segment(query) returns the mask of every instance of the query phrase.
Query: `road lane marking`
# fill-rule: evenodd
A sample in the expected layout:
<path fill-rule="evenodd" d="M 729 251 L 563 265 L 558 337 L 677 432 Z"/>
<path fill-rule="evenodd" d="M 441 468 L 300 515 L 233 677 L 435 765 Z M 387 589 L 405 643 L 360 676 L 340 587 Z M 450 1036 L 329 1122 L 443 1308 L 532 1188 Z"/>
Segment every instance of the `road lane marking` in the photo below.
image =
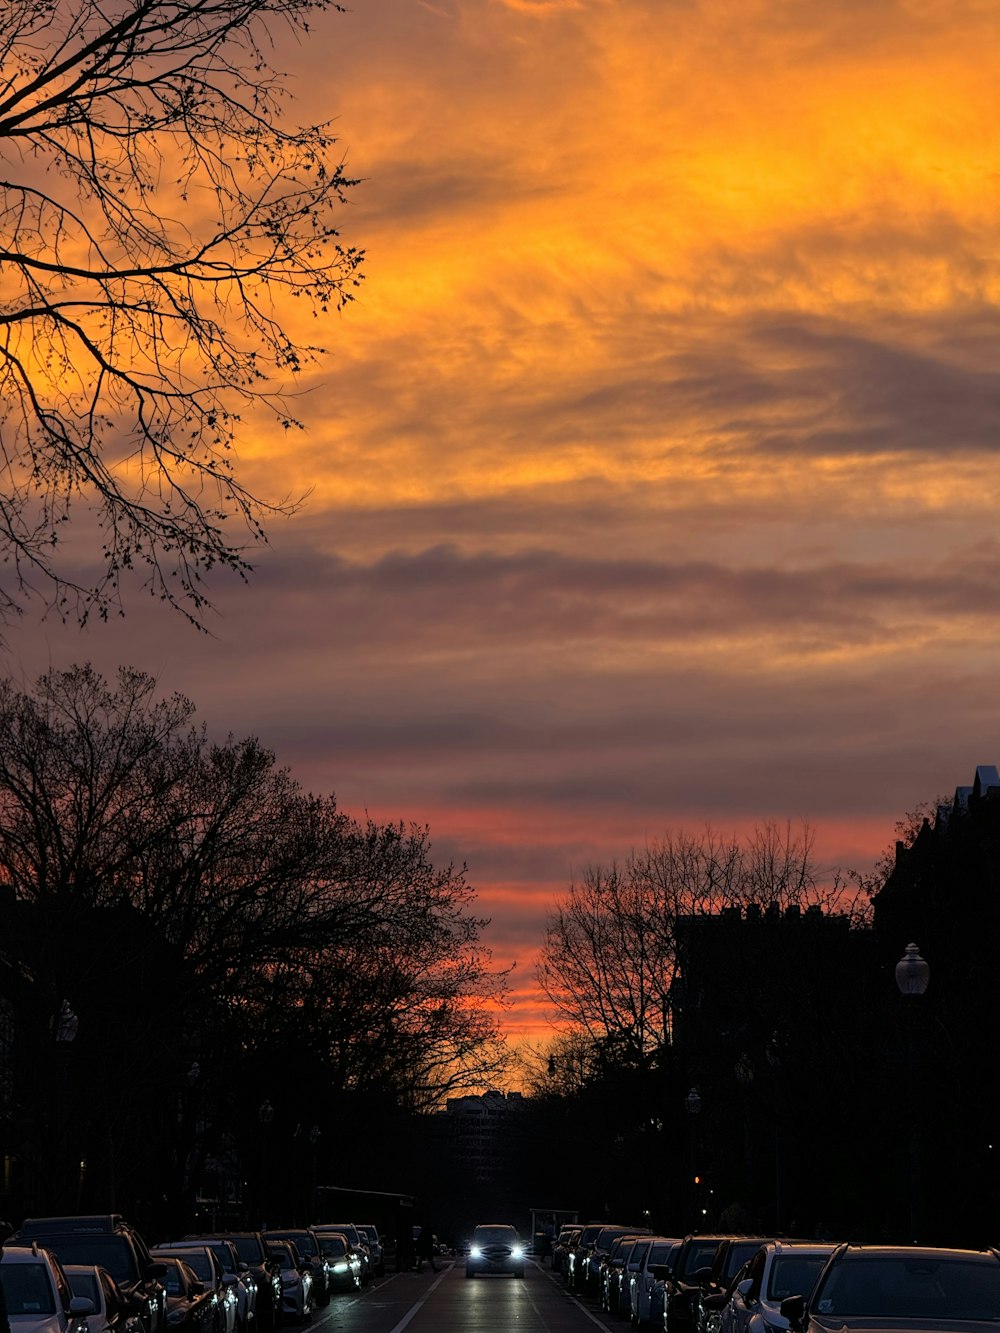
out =
<path fill-rule="evenodd" d="M 401 1333 L 407 1326 L 433 1293 L 448 1272 L 449 1268 L 442 1268 L 436 1279 L 430 1286 L 421 1298 L 417 1301 L 389 1333 Z"/>

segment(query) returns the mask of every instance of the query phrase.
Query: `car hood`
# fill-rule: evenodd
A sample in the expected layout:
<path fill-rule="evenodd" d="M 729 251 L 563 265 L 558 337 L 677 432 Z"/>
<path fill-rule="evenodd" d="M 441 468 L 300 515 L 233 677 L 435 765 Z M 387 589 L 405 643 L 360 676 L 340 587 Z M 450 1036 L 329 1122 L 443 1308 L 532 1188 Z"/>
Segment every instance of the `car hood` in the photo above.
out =
<path fill-rule="evenodd" d="M 878 1317 L 817 1317 L 811 1314 L 807 1326 L 807 1333 L 997 1333 L 998 1325 L 994 1320 L 983 1320 L 942 1319 L 937 1317 L 917 1318 L 910 1316 L 896 1318 Z"/>

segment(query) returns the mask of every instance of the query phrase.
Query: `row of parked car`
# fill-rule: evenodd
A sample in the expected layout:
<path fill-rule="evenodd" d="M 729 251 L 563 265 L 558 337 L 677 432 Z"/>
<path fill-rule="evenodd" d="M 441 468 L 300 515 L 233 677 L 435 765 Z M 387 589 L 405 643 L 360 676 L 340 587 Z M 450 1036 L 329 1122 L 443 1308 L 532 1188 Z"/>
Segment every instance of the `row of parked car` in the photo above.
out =
<path fill-rule="evenodd" d="M 192 1235 L 148 1247 L 140 1234 L 116 1214 L 27 1219 L 0 1252 L 0 1284 L 12 1333 L 275 1333 L 286 1319 L 304 1322 L 339 1291 L 357 1291 L 385 1271 L 384 1249 L 375 1226 L 332 1222 L 311 1227 Z"/>
<path fill-rule="evenodd" d="M 594 1223 L 585 1227 L 565 1228 L 553 1246 L 550 1264 L 575 1294 L 595 1301 L 612 1316 L 629 1319 L 633 1326 L 673 1333 L 854 1333 L 874 1329 L 906 1333 L 946 1328 L 971 1333 L 995 1332 L 1000 1316 L 1000 1251 L 840 1243 L 763 1236 L 694 1234 L 681 1237 L 656 1236 L 647 1228 Z"/>

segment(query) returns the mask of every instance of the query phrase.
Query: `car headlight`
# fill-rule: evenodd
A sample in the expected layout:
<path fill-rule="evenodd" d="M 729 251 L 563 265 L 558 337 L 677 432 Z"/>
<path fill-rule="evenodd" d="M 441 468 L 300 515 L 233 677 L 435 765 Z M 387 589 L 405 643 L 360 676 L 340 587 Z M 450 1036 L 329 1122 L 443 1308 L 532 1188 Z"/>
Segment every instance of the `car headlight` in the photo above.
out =
<path fill-rule="evenodd" d="M 482 1257 L 482 1253 L 481 1249 L 477 1246 L 472 1246 L 470 1250 L 470 1257 L 474 1258 L 478 1258 Z"/>
<path fill-rule="evenodd" d="M 522 1246 L 515 1245 L 512 1249 L 511 1254 L 513 1258 L 518 1259 L 522 1258 L 524 1254 L 524 1250 Z"/>
<path fill-rule="evenodd" d="M 334 1263 L 334 1273 L 346 1273 L 349 1269 L 349 1264 L 345 1261 Z"/>

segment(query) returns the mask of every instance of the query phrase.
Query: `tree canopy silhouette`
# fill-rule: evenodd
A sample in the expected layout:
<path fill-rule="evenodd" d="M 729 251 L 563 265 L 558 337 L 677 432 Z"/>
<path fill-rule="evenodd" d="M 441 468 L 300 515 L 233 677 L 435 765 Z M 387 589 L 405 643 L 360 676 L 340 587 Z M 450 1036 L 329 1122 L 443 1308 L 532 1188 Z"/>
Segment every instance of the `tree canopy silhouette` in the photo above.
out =
<path fill-rule="evenodd" d="M 361 251 L 341 243 L 334 219 L 351 185 L 328 123 L 298 126 L 285 116 L 287 89 L 264 55 L 275 22 L 306 31 L 310 14 L 332 7 L 326 0 L 12 0 L 0 12 L 0 544 L 13 574 L 0 589 L 0 612 L 11 615 L 34 594 L 80 619 L 121 605 L 121 574 L 138 567 L 153 592 L 195 620 L 205 604 L 204 573 L 216 565 L 245 574 L 247 547 L 263 537 L 266 518 L 295 508 L 294 500 L 258 497 L 240 481 L 232 462 L 243 413 L 264 406 L 285 429 L 297 426 L 281 390 L 320 349 L 291 332 L 284 300 L 295 296 L 318 317 L 343 306 L 360 280 Z M 95 517 L 100 531 L 92 560 L 66 548 L 70 515 Z"/>

